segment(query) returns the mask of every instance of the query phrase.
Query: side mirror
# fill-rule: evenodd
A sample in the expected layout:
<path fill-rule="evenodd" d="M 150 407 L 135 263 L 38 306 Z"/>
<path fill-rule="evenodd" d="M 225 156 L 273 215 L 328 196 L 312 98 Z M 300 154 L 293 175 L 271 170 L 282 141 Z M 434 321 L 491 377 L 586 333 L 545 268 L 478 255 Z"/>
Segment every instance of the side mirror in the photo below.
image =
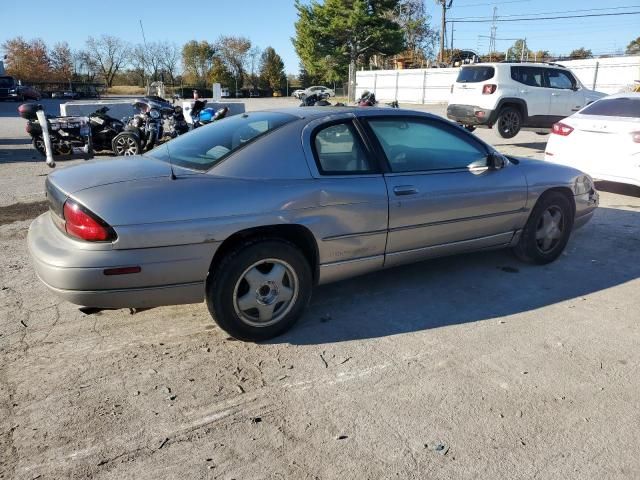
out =
<path fill-rule="evenodd" d="M 498 170 L 504 168 L 505 164 L 505 160 L 504 159 L 501 155 L 494 153 L 490 153 L 487 158 L 487 166 L 488 166 L 490 170 Z"/>

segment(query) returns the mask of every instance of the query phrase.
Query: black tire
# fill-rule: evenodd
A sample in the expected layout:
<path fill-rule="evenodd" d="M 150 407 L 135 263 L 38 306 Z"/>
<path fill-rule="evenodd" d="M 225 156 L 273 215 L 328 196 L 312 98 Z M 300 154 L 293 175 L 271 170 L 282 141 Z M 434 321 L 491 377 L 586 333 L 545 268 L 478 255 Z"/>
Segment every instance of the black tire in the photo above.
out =
<path fill-rule="evenodd" d="M 44 141 L 42 137 L 36 137 L 32 139 L 32 144 L 35 149 L 44 157 L 46 157 L 46 150 L 44 145 Z"/>
<path fill-rule="evenodd" d="M 124 131 L 115 136 L 112 141 L 112 149 L 115 155 L 120 156 L 126 156 L 137 155 L 141 153 L 141 148 L 139 139 L 137 135 L 128 131 Z"/>
<path fill-rule="evenodd" d="M 508 139 L 512 138 L 518 134 L 522 125 L 522 113 L 516 108 L 507 106 L 502 108 L 500 111 L 496 121 L 496 125 L 498 133 L 502 138 Z"/>
<path fill-rule="evenodd" d="M 295 323 L 304 311 L 310 300 L 313 283 L 310 265 L 299 249 L 291 243 L 281 239 L 260 239 L 247 242 L 241 245 L 225 257 L 210 274 L 206 289 L 206 302 L 212 317 L 221 328 L 234 338 L 249 341 L 258 341 L 270 339 L 283 333 Z M 285 271 L 278 287 L 277 281 L 266 280 L 277 266 Z M 261 313 L 254 305 L 267 308 L 273 305 L 271 319 L 260 319 Z M 290 299 L 281 302 L 281 292 L 289 291 Z M 252 289 L 247 279 L 252 273 L 256 274 L 253 279 L 254 284 Z M 249 295 L 244 307 L 241 300 Z"/>
<path fill-rule="evenodd" d="M 565 195 L 556 191 L 551 191 L 546 193 L 539 199 L 531 213 L 519 240 L 513 251 L 520 260 L 530 263 L 545 264 L 552 262 L 562 253 L 569 239 L 572 230 L 574 218 L 574 209 L 569 198 Z M 555 229 L 549 222 L 558 225 Z"/>
<path fill-rule="evenodd" d="M 472 132 L 476 130 L 476 127 L 472 125 L 463 125 L 463 128 L 469 132 Z"/>
<path fill-rule="evenodd" d="M 550 132 L 535 132 L 536 134 L 541 136 L 545 136 L 550 134 Z"/>

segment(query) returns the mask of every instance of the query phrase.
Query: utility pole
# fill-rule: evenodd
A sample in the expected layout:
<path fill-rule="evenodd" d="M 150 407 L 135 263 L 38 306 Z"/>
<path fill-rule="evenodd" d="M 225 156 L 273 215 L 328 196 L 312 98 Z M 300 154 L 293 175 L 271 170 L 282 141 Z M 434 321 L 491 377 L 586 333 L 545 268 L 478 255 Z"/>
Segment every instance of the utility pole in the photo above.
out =
<path fill-rule="evenodd" d="M 490 37 L 489 54 L 489 60 L 492 61 L 492 55 L 496 50 L 496 46 L 495 41 L 496 43 L 497 21 L 497 6 L 494 6 L 493 13 L 493 17 Z"/>
<path fill-rule="evenodd" d="M 442 62 L 444 61 L 444 54 L 446 38 L 446 11 L 452 7 L 453 0 L 436 0 L 437 4 L 441 5 L 442 9 L 441 25 L 440 38 L 440 44 L 439 61 Z"/>
<path fill-rule="evenodd" d="M 520 62 L 523 62 L 524 60 L 525 51 L 527 48 L 526 38 L 524 38 L 522 42 L 522 45 Z"/>

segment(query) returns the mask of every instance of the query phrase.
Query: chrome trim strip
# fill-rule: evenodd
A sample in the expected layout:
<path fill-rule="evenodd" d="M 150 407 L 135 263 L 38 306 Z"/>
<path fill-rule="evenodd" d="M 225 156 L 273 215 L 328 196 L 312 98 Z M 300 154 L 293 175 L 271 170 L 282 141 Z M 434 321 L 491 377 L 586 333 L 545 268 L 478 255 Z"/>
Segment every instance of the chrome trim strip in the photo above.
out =
<path fill-rule="evenodd" d="M 478 237 L 471 239 L 435 245 L 413 249 L 408 250 L 404 250 L 396 252 L 387 253 L 386 256 L 394 256 L 417 252 L 432 250 L 444 247 L 448 247 L 467 244 L 490 239 L 502 237 L 506 235 L 511 234 L 511 239 L 515 233 L 514 231 L 509 231 L 498 234 L 482 237 Z M 509 244 L 510 239 L 503 243 L 505 245 Z M 502 244 L 496 244 L 497 246 Z"/>
<path fill-rule="evenodd" d="M 519 209 L 510 211 L 476 216 L 470 217 L 465 217 L 454 219 L 428 223 L 404 226 L 400 227 L 395 227 L 389 230 L 390 233 L 398 231 L 442 225 L 459 222 L 466 221 L 474 220 L 478 220 L 495 217 L 527 212 L 530 209 L 524 208 Z"/>
<path fill-rule="evenodd" d="M 375 260 L 384 258 L 385 255 L 372 255 L 374 256 L 361 257 L 354 259 L 345 260 L 328 263 L 320 264 L 319 266 L 320 268 L 337 266 L 360 262 Z"/>
<path fill-rule="evenodd" d="M 346 234 L 338 235 L 334 235 L 322 238 L 323 241 L 329 241 L 345 239 L 358 237 L 365 236 L 370 236 L 382 234 L 386 234 L 388 230 L 380 230 L 363 232 Z"/>

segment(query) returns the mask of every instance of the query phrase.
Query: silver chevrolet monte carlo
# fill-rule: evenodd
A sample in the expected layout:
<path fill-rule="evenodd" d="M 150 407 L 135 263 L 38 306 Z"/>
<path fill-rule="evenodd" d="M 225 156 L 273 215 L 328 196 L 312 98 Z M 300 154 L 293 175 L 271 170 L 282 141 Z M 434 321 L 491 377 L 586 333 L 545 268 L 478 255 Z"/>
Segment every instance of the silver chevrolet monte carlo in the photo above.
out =
<path fill-rule="evenodd" d="M 551 262 L 563 252 L 572 230 L 590 220 L 599 200 L 590 177 L 572 168 L 526 159 L 506 157 L 461 128 L 437 116 L 419 112 L 381 108 L 306 108 L 255 112 L 234 116 L 186 134 L 141 156 L 91 162 L 51 173 L 45 183 L 51 210 L 37 218 L 30 227 L 28 242 L 38 276 L 54 293 L 78 305 L 101 308 L 146 307 L 206 302 L 213 319 L 232 336 L 247 340 L 269 339 L 285 331 L 301 316 L 310 299 L 312 286 L 438 256 L 483 249 L 512 248 L 520 259 L 539 264 Z"/>

